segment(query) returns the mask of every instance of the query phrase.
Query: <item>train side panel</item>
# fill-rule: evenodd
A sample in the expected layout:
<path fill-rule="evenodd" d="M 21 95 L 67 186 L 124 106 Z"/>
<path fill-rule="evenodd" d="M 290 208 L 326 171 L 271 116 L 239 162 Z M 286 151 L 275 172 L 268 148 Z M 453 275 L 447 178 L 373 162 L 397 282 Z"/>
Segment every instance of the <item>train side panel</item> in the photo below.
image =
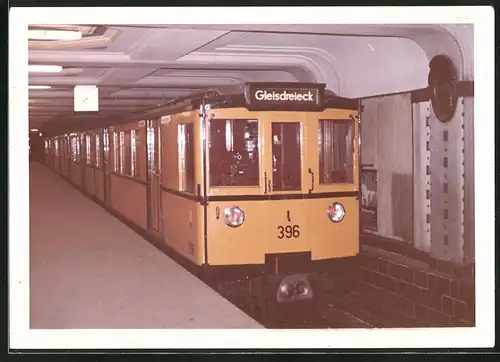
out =
<path fill-rule="evenodd" d="M 87 148 L 88 155 L 85 163 L 86 167 L 85 176 L 85 188 L 88 193 L 93 196 L 95 195 L 95 162 L 94 164 L 95 158 L 95 137 L 93 132 L 88 132 L 85 136 L 85 145 L 88 149 Z"/>
<path fill-rule="evenodd" d="M 265 262 L 265 253 L 271 252 L 272 249 L 279 249 L 279 244 L 270 240 L 271 228 L 269 221 L 270 210 L 265 206 L 272 206 L 266 201 L 254 201 L 252 202 L 238 202 L 237 205 L 245 212 L 245 220 L 241 226 L 233 228 L 226 225 L 224 221 L 224 209 L 237 204 L 232 202 L 213 202 L 209 203 L 208 208 L 207 226 L 208 232 L 208 264 L 213 265 L 250 264 L 260 264 Z"/>
<path fill-rule="evenodd" d="M 80 162 L 76 162 L 73 160 L 71 160 L 70 169 L 70 180 L 73 184 L 79 188 L 81 188 L 82 187 L 81 182 L 81 164 Z"/>
<path fill-rule="evenodd" d="M 85 191 L 91 195 L 94 195 L 95 193 L 94 177 L 95 169 L 90 165 L 86 165 L 85 178 Z"/>
<path fill-rule="evenodd" d="M 57 136 L 54 140 L 54 165 L 54 169 L 56 173 L 60 174 L 61 170 L 60 168 L 61 162 L 61 152 L 60 154 L 61 146 L 61 139 L 58 137 Z"/>
<path fill-rule="evenodd" d="M 111 177 L 111 189 L 113 204 L 113 208 L 132 222 L 144 229 L 147 229 L 147 202 L 146 185 L 135 180 L 112 174 Z"/>
<path fill-rule="evenodd" d="M 61 171 L 60 174 L 66 178 L 69 178 L 69 161 L 70 157 L 69 146 L 69 139 L 66 137 L 62 137 L 61 148 L 61 168 L 60 166 Z"/>
<path fill-rule="evenodd" d="M 104 201 L 104 174 L 102 168 L 95 168 L 94 173 L 95 171 L 95 195 L 100 201 Z"/>
<path fill-rule="evenodd" d="M 166 192 L 162 192 L 163 218 L 164 241 L 176 251 L 188 259 L 199 265 L 203 263 L 203 239 L 199 231 L 202 226 L 200 215 L 201 206 L 199 202 L 194 201 Z"/>

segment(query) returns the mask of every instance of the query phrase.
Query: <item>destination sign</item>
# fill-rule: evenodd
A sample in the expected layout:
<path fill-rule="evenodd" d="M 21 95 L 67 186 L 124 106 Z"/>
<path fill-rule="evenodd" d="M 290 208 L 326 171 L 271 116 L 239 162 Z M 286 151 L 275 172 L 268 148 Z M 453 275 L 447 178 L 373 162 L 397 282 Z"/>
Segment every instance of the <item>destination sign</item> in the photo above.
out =
<path fill-rule="evenodd" d="M 255 91 L 254 98 L 259 101 L 292 101 L 303 102 L 301 101 L 308 102 L 315 102 L 315 98 L 313 93 L 309 90 L 300 92 L 293 92 L 287 91 L 277 92 L 275 91 L 269 92 L 266 90 L 262 90 L 260 89 Z"/>
<path fill-rule="evenodd" d="M 323 99 L 325 84 L 303 83 L 247 83 L 245 91 L 245 96 L 247 104 L 253 108 L 271 108 L 275 107 L 282 108 L 295 108 L 299 107 L 310 108 L 315 108 L 319 106 L 323 103 Z"/>

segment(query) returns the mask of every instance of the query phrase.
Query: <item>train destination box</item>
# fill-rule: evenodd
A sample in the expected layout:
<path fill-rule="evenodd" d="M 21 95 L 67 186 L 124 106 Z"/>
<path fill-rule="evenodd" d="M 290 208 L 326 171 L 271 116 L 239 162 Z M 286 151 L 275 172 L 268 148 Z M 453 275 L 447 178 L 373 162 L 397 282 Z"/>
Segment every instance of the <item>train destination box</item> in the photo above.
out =
<path fill-rule="evenodd" d="M 290 109 L 299 108 L 302 110 L 313 110 L 323 105 L 326 84 L 310 83 L 264 83 L 258 82 L 256 83 L 247 83 L 245 87 L 245 100 L 249 109 L 270 109 L 274 108 L 285 109 Z"/>

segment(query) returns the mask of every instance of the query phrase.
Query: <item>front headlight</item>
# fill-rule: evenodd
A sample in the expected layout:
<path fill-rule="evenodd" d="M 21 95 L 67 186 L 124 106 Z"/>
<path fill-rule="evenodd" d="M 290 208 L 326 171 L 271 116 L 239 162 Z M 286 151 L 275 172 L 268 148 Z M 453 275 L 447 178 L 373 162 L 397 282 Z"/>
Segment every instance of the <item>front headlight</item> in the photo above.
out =
<path fill-rule="evenodd" d="M 245 215 L 243 210 L 237 206 L 231 206 L 233 207 L 226 208 L 224 211 L 224 220 L 226 224 L 227 225 L 231 227 L 237 227 L 241 225 L 244 221 L 245 219 Z"/>
<path fill-rule="evenodd" d="M 342 221 L 345 215 L 345 210 L 342 204 L 338 203 L 339 202 L 334 202 L 328 207 L 327 212 L 328 218 L 333 222 L 337 223 Z"/>

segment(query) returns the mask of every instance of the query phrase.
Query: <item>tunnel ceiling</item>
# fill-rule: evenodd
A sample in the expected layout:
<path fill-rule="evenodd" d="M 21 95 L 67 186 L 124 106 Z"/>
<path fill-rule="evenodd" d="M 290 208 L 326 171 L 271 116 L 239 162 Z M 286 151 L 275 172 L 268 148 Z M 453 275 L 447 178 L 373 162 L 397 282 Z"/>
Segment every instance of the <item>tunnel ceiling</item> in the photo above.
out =
<path fill-rule="evenodd" d="M 156 106 L 168 100 L 203 88 L 252 81 L 301 81 L 326 83 L 329 89 L 339 95 L 347 97 L 360 97 L 419 89 L 427 86 L 430 59 L 437 54 L 446 53 L 455 63 L 461 79 L 473 78 L 472 47 L 472 25 L 405 25 L 218 25 L 134 26 L 50 25 L 60 29 L 78 29 L 83 35 L 82 39 L 67 41 L 29 41 L 29 63 L 33 65 L 58 65 L 64 67 L 60 73 L 29 73 L 29 85 L 51 86 L 51 89 L 29 89 L 29 114 L 31 127 L 39 127 L 47 122 L 116 117 Z M 99 89 L 99 113 L 73 112 L 73 90 L 75 85 L 97 85 Z"/>

